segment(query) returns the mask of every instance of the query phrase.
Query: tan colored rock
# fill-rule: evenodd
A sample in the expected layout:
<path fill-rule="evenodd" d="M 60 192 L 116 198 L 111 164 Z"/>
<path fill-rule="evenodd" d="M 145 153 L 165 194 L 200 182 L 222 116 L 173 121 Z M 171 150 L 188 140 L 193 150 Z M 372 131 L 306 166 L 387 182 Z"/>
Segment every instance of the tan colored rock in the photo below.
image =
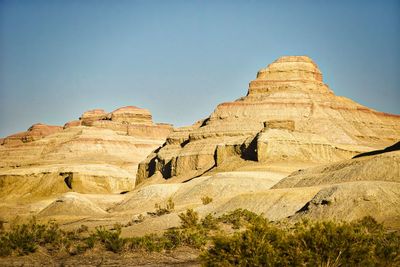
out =
<path fill-rule="evenodd" d="M 158 124 L 153 123 L 151 114 L 148 110 L 139 108 L 134 106 L 126 106 L 118 109 L 110 113 L 107 113 L 103 110 L 99 109 L 88 111 L 83 114 L 78 122 L 75 121 L 67 123 L 64 128 L 72 127 L 80 125 L 97 127 L 98 128 L 104 128 L 109 129 L 123 133 L 127 135 L 151 139 L 162 139 L 171 132 L 173 128 L 171 124 L 162 123 Z"/>
<path fill-rule="evenodd" d="M 102 109 L 93 109 L 95 110 L 90 110 L 85 112 L 79 119 L 80 119 L 82 125 L 87 126 L 91 126 L 94 121 L 106 119 L 107 117 L 107 113 Z"/>
<path fill-rule="evenodd" d="M 66 216 L 70 217 L 75 216 L 103 216 L 108 213 L 102 209 L 85 197 L 81 195 L 74 193 L 67 193 L 58 198 L 53 202 L 45 208 L 39 212 L 39 216 L 42 217 L 49 216 L 53 217 L 58 216 Z"/>
<path fill-rule="evenodd" d="M 257 80 L 250 82 L 249 94 L 258 93 L 258 92 L 265 93 L 265 90 L 270 91 L 274 89 L 281 91 L 281 86 L 276 83 L 282 82 L 285 84 L 292 84 L 300 82 L 317 83 L 322 84 L 323 82 L 322 74 L 317 65 L 307 56 L 286 56 L 280 58 L 271 64 L 266 68 L 260 70 L 257 74 Z M 330 91 L 327 87 L 323 87 L 319 90 L 315 90 L 318 92 Z M 263 87 L 265 88 L 258 88 Z"/>
<path fill-rule="evenodd" d="M 240 208 L 249 210 L 258 214 L 262 214 L 270 220 L 275 221 L 282 220 L 294 215 L 298 211 L 320 191 L 321 187 L 311 187 L 306 190 L 302 190 L 299 188 L 291 188 L 268 190 L 252 193 L 241 194 L 234 196 L 228 201 L 215 208 L 214 212 L 220 215 L 233 210 Z"/>
<path fill-rule="evenodd" d="M 316 64 L 309 57 L 303 56 L 280 57 L 266 68 L 259 71 L 256 80 L 250 82 L 248 95 L 233 102 L 220 104 L 208 118 L 191 126 L 177 129 L 167 137 L 167 141 L 156 153 L 152 154 L 139 165 L 137 183 L 143 181 L 159 170 L 165 178 L 180 177 L 192 178 L 200 175 L 220 165 L 229 158 L 236 157 L 266 165 L 276 162 L 302 162 L 327 163 L 350 158 L 358 153 L 384 147 L 400 139 L 400 116 L 376 111 L 360 105 L 349 99 L 334 95 L 332 91 L 322 80 L 322 75 Z"/>
<path fill-rule="evenodd" d="M 21 142 L 11 145 L 9 140 L 0 146 L 0 198 L 6 199 L 27 198 L 34 198 L 58 195 L 70 191 L 82 193 L 118 193 L 131 190 L 135 187 L 135 179 L 138 163 L 144 159 L 150 152 L 165 142 L 165 138 L 172 129 L 172 125 L 162 124 L 154 124 L 148 111 L 137 108 L 127 107 L 108 114 L 103 110 L 92 110 L 84 113 L 79 120 L 68 123 L 63 127 L 52 127 L 41 125 L 35 125 L 29 129 L 24 138 L 30 137 L 31 142 Z M 149 121 L 144 124 L 140 124 L 143 113 Z M 101 125 L 97 127 L 97 122 L 110 122 L 112 125 Z M 115 112 L 114 118 L 118 121 L 112 121 L 112 117 Z"/>
<path fill-rule="evenodd" d="M 75 120 L 68 122 L 64 124 L 63 129 L 65 129 L 73 127 L 80 126 L 82 125 L 82 121 L 80 120 Z"/>
<path fill-rule="evenodd" d="M 40 123 L 38 123 L 33 125 L 25 132 L 23 132 L 11 135 L 3 139 L 0 143 L 0 145 L 19 145 L 37 140 L 38 140 L 47 136 L 61 131 L 63 127 L 57 126 L 53 126 Z"/>
<path fill-rule="evenodd" d="M 192 179 L 184 183 L 160 184 L 145 186 L 128 194 L 126 200 L 116 207 L 115 211 L 129 211 L 136 214 L 151 210 L 155 203 L 163 203 L 169 198 L 173 199 L 176 208 L 175 215 L 187 208 L 194 208 L 202 217 L 210 213 L 218 215 L 240 208 L 247 209 L 257 213 L 262 213 L 268 218 L 275 221 L 282 220 L 296 221 L 302 218 L 307 218 L 319 220 L 342 220 L 351 221 L 369 215 L 393 229 L 400 229 L 400 177 L 398 160 L 400 156 L 400 151 L 389 151 L 378 154 L 351 159 L 298 171 L 282 179 L 285 173 L 281 173 L 265 171 L 241 171 L 218 173 L 211 176 L 204 176 Z M 180 225 L 172 214 L 167 219 L 159 220 L 155 218 L 142 225 L 134 225 L 133 233 L 152 231 Z M 204 206 L 201 202 L 202 196 L 207 196 L 213 199 L 212 203 Z M 137 204 L 144 203 L 149 196 L 149 206 Z M 146 223 L 150 223 L 152 227 L 146 229 Z"/>
<path fill-rule="evenodd" d="M 361 181 L 376 181 L 395 182 L 400 183 L 400 151 L 394 151 L 371 156 L 361 157 L 337 162 L 297 171 L 293 173 L 279 182 L 272 188 L 281 188 L 304 187 L 320 185 L 343 183 Z"/>
<path fill-rule="evenodd" d="M 151 125 L 153 124 L 152 119 L 151 113 L 148 110 L 139 108 L 134 106 L 129 106 L 121 108 L 120 108 L 110 113 L 110 119 L 113 121 L 125 124 L 138 124 Z"/>
<path fill-rule="evenodd" d="M 400 182 L 366 181 L 358 181 L 360 182 L 344 183 L 330 186 L 322 189 L 289 219 L 294 220 L 298 220 L 303 218 L 307 218 L 315 220 L 329 220 L 350 221 L 360 219 L 366 216 L 371 216 L 388 227 L 395 229 L 400 229 L 400 199 L 399 195 L 400 189 Z"/>

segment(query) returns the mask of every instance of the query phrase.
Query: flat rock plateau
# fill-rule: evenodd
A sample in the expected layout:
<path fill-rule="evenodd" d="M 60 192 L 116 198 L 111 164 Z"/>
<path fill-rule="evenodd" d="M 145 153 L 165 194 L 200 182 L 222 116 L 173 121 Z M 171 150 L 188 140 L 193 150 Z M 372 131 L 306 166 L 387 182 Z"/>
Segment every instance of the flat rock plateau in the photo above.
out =
<path fill-rule="evenodd" d="M 153 123 L 150 111 L 135 107 L 124 107 L 110 113 L 100 110 L 87 111 L 77 120 L 66 123 L 63 127 L 35 124 L 25 132 L 12 135 L 0 140 L 0 218 L 8 224 L 17 216 L 22 219 L 34 216 L 43 221 L 56 220 L 66 229 L 74 229 L 85 223 L 90 229 L 100 225 L 111 226 L 117 222 L 129 226 L 122 228 L 122 236 L 141 235 L 160 232 L 180 224 L 178 214 L 191 207 L 202 216 L 212 213 L 218 215 L 241 207 L 260 214 L 273 221 L 295 221 L 305 218 L 321 220 L 328 219 L 351 221 L 369 215 L 389 228 L 400 230 L 400 115 L 390 114 L 373 110 L 344 97 L 338 96 L 323 82 L 322 74 L 317 65 L 307 56 L 283 56 L 259 71 L 255 80 L 251 81 L 246 95 L 234 101 L 220 104 L 210 116 L 186 127 L 174 128 L 170 125 Z M 174 212 L 163 216 L 149 216 L 156 204 L 165 205 L 170 198 L 175 204 Z M 212 202 L 206 205 L 201 202 L 204 197 L 212 198 Z M 130 225 L 139 215 L 143 221 Z"/>

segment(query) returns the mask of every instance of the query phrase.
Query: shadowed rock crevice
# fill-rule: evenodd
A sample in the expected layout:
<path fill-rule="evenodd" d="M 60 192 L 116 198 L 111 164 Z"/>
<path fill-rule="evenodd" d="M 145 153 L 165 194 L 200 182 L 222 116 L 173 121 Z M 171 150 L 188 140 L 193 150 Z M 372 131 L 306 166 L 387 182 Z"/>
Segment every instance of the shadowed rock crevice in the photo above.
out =
<path fill-rule="evenodd" d="M 165 164 L 163 164 L 162 171 L 162 173 L 163 177 L 168 178 L 172 177 L 172 161 L 173 160 L 169 161 Z"/>
<path fill-rule="evenodd" d="M 389 152 L 396 151 L 400 150 L 400 141 L 391 146 L 384 148 L 386 149 L 372 151 L 359 154 L 353 157 L 353 159 L 356 158 L 363 157 L 367 156 L 376 155 Z"/>
<path fill-rule="evenodd" d="M 257 144 L 258 140 L 257 136 L 248 144 L 245 143 L 241 145 L 241 158 L 246 160 L 257 161 L 258 161 L 257 148 Z"/>
<path fill-rule="evenodd" d="M 298 213 L 303 213 L 308 211 L 309 209 L 309 205 L 310 207 L 311 202 L 307 202 L 302 208 L 295 212 Z"/>
<path fill-rule="evenodd" d="M 185 148 L 185 144 L 186 145 L 191 141 L 188 139 L 184 141 L 179 145 L 183 148 L 184 146 Z"/>
<path fill-rule="evenodd" d="M 60 175 L 64 177 L 64 182 L 69 189 L 74 189 L 72 188 L 73 178 L 73 173 L 60 173 Z"/>

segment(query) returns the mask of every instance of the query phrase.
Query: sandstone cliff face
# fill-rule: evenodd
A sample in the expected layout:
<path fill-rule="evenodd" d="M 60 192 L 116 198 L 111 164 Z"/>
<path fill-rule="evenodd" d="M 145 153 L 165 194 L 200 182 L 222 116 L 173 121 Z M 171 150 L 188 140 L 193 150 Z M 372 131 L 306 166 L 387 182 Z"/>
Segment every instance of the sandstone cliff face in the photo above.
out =
<path fill-rule="evenodd" d="M 165 144 L 140 164 L 137 176 L 137 184 L 158 172 L 162 173 L 164 178 L 179 177 L 193 178 L 230 160 L 234 157 L 258 162 L 267 165 L 274 162 L 306 162 L 327 163 L 350 158 L 359 152 L 382 148 L 395 142 L 400 138 L 400 116 L 375 111 L 344 97 L 336 96 L 323 81 L 321 72 L 313 61 L 305 56 L 287 56 L 278 59 L 266 68 L 259 71 L 255 80 L 250 83 L 247 95 L 233 102 L 220 104 L 208 118 L 191 126 L 177 129 L 169 135 Z"/>
<path fill-rule="evenodd" d="M 104 193 L 128 191 L 134 188 L 137 165 L 153 150 L 165 142 L 165 138 L 172 130 L 172 126 L 167 124 L 153 124 L 150 111 L 134 107 L 124 107 L 110 113 L 100 110 L 92 110 L 84 113 L 79 120 L 67 123 L 63 127 L 35 124 L 26 132 L 4 138 L 0 147 L 0 197 L 4 198 L 46 196 L 72 191 L 84 193 Z"/>

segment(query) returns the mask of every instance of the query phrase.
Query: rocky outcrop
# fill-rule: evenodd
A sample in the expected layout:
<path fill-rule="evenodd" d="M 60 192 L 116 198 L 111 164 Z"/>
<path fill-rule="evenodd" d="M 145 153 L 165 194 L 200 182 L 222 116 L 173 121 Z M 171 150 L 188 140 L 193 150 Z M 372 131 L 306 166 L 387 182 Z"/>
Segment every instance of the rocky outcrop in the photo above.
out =
<path fill-rule="evenodd" d="M 350 158 L 361 152 L 382 148 L 400 139 L 400 116 L 376 111 L 363 106 L 347 98 L 334 95 L 333 91 L 324 83 L 321 72 L 312 60 L 305 56 L 288 56 L 280 58 L 265 68 L 259 71 L 255 80 L 249 83 L 248 95 L 233 102 L 220 104 L 208 118 L 191 126 L 176 129 L 168 137 L 166 143 L 139 165 L 137 183 L 141 182 L 158 172 L 162 173 L 164 178 L 180 177 L 191 179 L 219 166 L 233 157 L 251 161 L 266 165 L 276 162 L 304 162 L 327 163 Z"/>
<path fill-rule="evenodd" d="M 368 181 L 357 181 L 359 182 L 344 183 L 323 188 L 315 195 L 300 209 L 289 218 L 292 220 L 298 220 L 304 218 L 316 220 L 331 220 L 350 221 L 360 219 L 366 216 L 373 216 L 377 221 L 382 222 L 387 226 L 394 229 L 400 229 L 400 199 L 399 195 L 400 189 L 400 183 L 396 182 Z M 301 190 L 297 189 L 299 191 L 308 191 L 309 188 Z"/>
<path fill-rule="evenodd" d="M 62 127 L 37 124 L 28 129 L 25 133 L 11 136 L 4 139 L 0 148 L 0 197 L 4 199 L 25 197 L 29 198 L 56 195 L 67 192 L 92 193 L 118 193 L 134 189 L 137 166 L 150 152 L 165 142 L 165 138 L 172 130 L 172 126 L 168 124 L 153 124 L 150 111 L 134 107 L 124 107 L 108 114 L 103 110 L 98 109 L 85 112 L 78 120 L 67 123 Z"/>
<path fill-rule="evenodd" d="M 53 126 L 40 123 L 39 123 L 32 125 L 27 131 L 11 135 L 5 138 L 0 140 L 0 145 L 8 145 L 6 146 L 15 145 L 19 145 L 41 139 L 47 136 L 61 131 L 63 127 L 57 126 Z"/>
<path fill-rule="evenodd" d="M 134 106 L 126 106 L 118 109 L 112 112 L 107 113 L 103 110 L 98 109 L 85 112 L 81 117 L 79 122 L 74 121 L 66 124 L 63 128 L 67 128 L 71 125 L 77 125 L 77 124 L 102 128 L 111 129 L 115 131 L 122 132 L 126 135 L 147 138 L 163 138 L 171 132 L 172 126 L 169 124 L 162 123 L 158 124 L 153 123 L 151 114 L 148 110 L 139 108 Z"/>
<path fill-rule="evenodd" d="M 92 126 L 93 122 L 100 120 L 106 119 L 107 117 L 107 113 L 102 109 L 93 109 L 95 110 L 90 110 L 83 113 L 81 117 L 78 119 L 80 120 L 82 125 L 87 126 Z"/>
<path fill-rule="evenodd" d="M 157 225 L 157 230 L 179 226 L 179 220 L 174 220 L 178 214 L 189 207 L 195 209 L 202 217 L 210 213 L 218 215 L 240 208 L 250 210 L 264 216 L 273 221 L 288 221 L 295 222 L 304 218 L 320 220 L 343 220 L 350 221 L 360 219 L 368 215 L 383 223 L 388 227 L 395 229 L 400 229 L 400 174 L 400 151 L 391 151 L 313 167 L 296 171 L 289 175 L 282 171 L 277 172 L 261 170 L 254 165 L 246 171 L 221 172 L 194 178 L 184 183 L 176 182 L 172 179 L 156 184 L 144 185 L 126 195 L 126 199 L 114 207 L 110 212 L 123 212 L 131 214 L 143 214 L 147 211 L 152 209 L 156 203 L 163 203 L 171 198 L 175 203 L 176 211 L 167 219 L 149 218 L 142 224 L 135 225 L 132 229 L 136 234 L 148 231 L 148 224 Z M 204 205 L 201 200 L 204 195 L 213 199 L 210 204 Z M 290 163 L 284 162 L 283 166 L 289 167 Z M 152 228 L 150 232 L 156 229 Z"/>
<path fill-rule="evenodd" d="M 371 153 L 369 155 L 297 171 L 278 182 L 270 191 L 293 190 L 306 194 L 311 191 L 315 191 L 315 188 L 320 188 L 301 208 L 291 215 L 291 220 L 297 220 L 303 218 L 308 218 L 322 220 L 333 219 L 350 221 L 369 215 L 391 227 L 398 229 L 400 224 L 400 151 L 392 150 L 395 145 L 378 153 Z"/>
<path fill-rule="evenodd" d="M 67 193 L 58 198 L 45 208 L 38 213 L 39 217 L 52 216 L 50 217 L 59 216 L 70 216 L 68 217 L 77 216 L 103 216 L 108 213 L 102 209 L 88 199 L 81 195 L 74 193 Z"/>
<path fill-rule="evenodd" d="M 276 189 L 281 188 L 305 187 L 334 184 L 361 181 L 376 181 L 395 182 L 400 183 L 400 151 L 394 151 L 371 156 L 361 157 L 337 162 L 300 170 L 294 172 L 290 175 L 283 179 L 272 188 Z"/>
<path fill-rule="evenodd" d="M 149 125 L 153 125 L 151 113 L 148 110 L 139 108 L 133 106 L 130 106 L 126 107 L 120 108 L 114 111 L 110 114 L 110 119 L 113 121 L 122 123 L 127 124 L 134 124 Z"/>

